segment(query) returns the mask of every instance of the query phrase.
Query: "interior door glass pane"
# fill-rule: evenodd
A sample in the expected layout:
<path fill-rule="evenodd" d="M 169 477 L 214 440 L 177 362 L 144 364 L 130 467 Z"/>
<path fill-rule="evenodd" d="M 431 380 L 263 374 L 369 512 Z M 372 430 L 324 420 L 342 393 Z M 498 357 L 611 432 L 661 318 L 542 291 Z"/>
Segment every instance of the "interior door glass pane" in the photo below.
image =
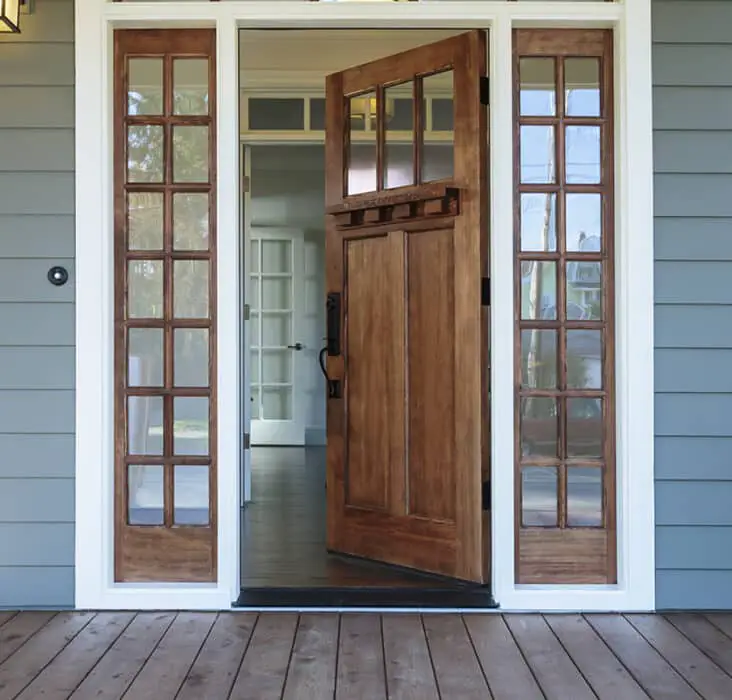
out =
<path fill-rule="evenodd" d="M 423 137 L 421 168 L 421 182 L 427 182 L 445 179 L 451 179 L 454 175 L 454 135 L 448 131 L 444 131 L 442 137 L 438 140 L 432 140 L 424 133 Z M 453 103 L 454 86 L 453 81 L 453 71 L 451 70 L 422 78 L 424 99 L 430 98 L 443 100 L 442 114 L 442 126 L 446 126 L 449 120 L 454 122 L 454 115 L 447 115 L 454 110 Z M 428 126 L 427 120 L 422 118 L 422 130 L 426 132 Z"/>
<path fill-rule="evenodd" d="M 521 400 L 521 454 L 523 459 L 541 458 L 545 457 L 554 458 L 558 457 L 558 435 L 557 404 L 556 399 L 544 397 L 528 397 Z"/>
<path fill-rule="evenodd" d="M 556 263 L 552 261 L 524 260 L 521 264 L 521 319 L 552 320 L 557 319 L 556 270 Z"/>
<path fill-rule="evenodd" d="M 414 140 L 413 117 L 413 98 L 414 85 L 413 80 L 405 83 L 392 86 L 385 89 L 385 141 L 383 171 L 384 185 L 385 189 L 405 186 L 414 184 Z"/>
<path fill-rule="evenodd" d="M 209 372 L 209 329 L 196 329 L 176 328 L 174 332 L 174 383 L 176 387 L 204 387 L 210 385 Z"/>
<path fill-rule="evenodd" d="M 565 111 L 568 116 L 600 117 L 600 63 L 598 58 L 566 58 L 564 64 L 565 96 Z"/>
<path fill-rule="evenodd" d="M 159 260 L 135 260 L 128 263 L 128 296 L 127 309 L 129 318 L 163 318 L 163 262 Z"/>
<path fill-rule="evenodd" d="M 266 420 L 292 420 L 292 389 L 289 387 L 262 387 L 262 417 Z"/>
<path fill-rule="evenodd" d="M 552 193 L 523 193 L 520 195 L 521 209 L 520 213 L 521 219 L 521 251 L 532 251 L 551 252 L 556 250 L 556 195 Z"/>
<path fill-rule="evenodd" d="M 164 181 L 164 130 L 162 126 L 156 125 L 130 125 L 127 132 L 127 180 L 131 183 L 159 183 Z"/>
<path fill-rule="evenodd" d="M 533 329 L 522 331 L 521 335 L 522 341 L 522 384 L 523 388 L 544 389 L 557 389 L 557 330 L 545 330 Z"/>
<path fill-rule="evenodd" d="M 262 346 L 267 347 L 281 347 L 292 344 L 292 318 L 291 314 L 268 314 L 264 313 L 262 317 Z"/>
<path fill-rule="evenodd" d="M 173 451 L 175 455 L 201 456 L 209 454 L 209 399 L 205 397 L 174 397 Z"/>
<path fill-rule="evenodd" d="M 349 149 L 347 181 L 347 194 L 351 195 L 377 190 L 377 133 L 376 128 L 377 98 L 375 92 L 365 94 L 348 99 L 348 115 L 351 134 Z"/>
<path fill-rule="evenodd" d="M 249 295 L 249 304 L 252 309 L 259 309 L 259 301 L 260 293 L 259 295 L 260 280 L 260 276 L 250 276 Z"/>
<path fill-rule="evenodd" d="M 271 278 L 264 277 L 262 280 L 262 296 L 261 303 L 262 309 L 269 310 L 286 310 L 291 309 L 293 305 L 292 292 L 292 279 L 279 277 Z"/>
<path fill-rule="evenodd" d="M 173 290 L 173 309 L 175 318 L 209 318 L 209 262 L 205 260 L 175 260 L 174 265 Z"/>
<path fill-rule="evenodd" d="M 133 525 L 162 525 L 164 521 L 164 470 L 162 465 L 128 465 L 127 472 L 128 500 L 128 524 Z"/>
<path fill-rule="evenodd" d="M 554 127 L 550 125 L 525 125 L 520 127 L 520 175 L 521 183 L 530 184 L 538 184 L 554 183 L 556 178 L 556 156 Z"/>
<path fill-rule="evenodd" d="M 302 131 L 304 127 L 304 98 L 262 98 L 250 97 L 247 101 L 249 129 L 254 130 L 280 131 L 285 130 Z"/>
<path fill-rule="evenodd" d="M 163 58 L 130 58 L 128 62 L 128 115 L 161 115 L 163 111 Z"/>
<path fill-rule="evenodd" d="M 553 467 L 524 467 L 522 471 L 522 527 L 557 527 L 557 469 Z"/>
<path fill-rule="evenodd" d="M 163 398 L 158 396 L 150 397 L 128 396 L 127 416 L 128 420 L 128 455 L 136 455 L 158 456 L 163 454 Z"/>
<path fill-rule="evenodd" d="M 163 330 L 156 328 L 129 328 L 128 333 L 128 386 L 132 387 L 153 386 L 163 386 L 164 382 L 163 367 Z"/>
<path fill-rule="evenodd" d="M 600 138 L 601 130 L 599 126 L 567 126 L 565 132 L 566 182 L 570 184 L 597 184 L 601 182 L 601 155 Z"/>
<path fill-rule="evenodd" d="M 173 177 L 175 182 L 209 182 L 209 126 L 173 126 Z"/>
<path fill-rule="evenodd" d="M 262 383 L 267 384 L 292 383 L 292 364 L 293 360 L 292 355 L 292 351 L 287 349 L 285 350 L 267 350 L 262 352 Z"/>
<path fill-rule="evenodd" d="M 256 384 L 260 382 L 259 367 L 260 355 L 258 351 L 252 351 L 250 357 L 250 383 Z"/>
<path fill-rule="evenodd" d="M 259 314 L 255 313 L 250 315 L 250 320 L 249 329 L 251 334 L 250 339 L 251 337 L 250 344 L 253 346 L 258 346 L 260 341 L 260 321 Z"/>
<path fill-rule="evenodd" d="M 174 468 L 174 513 L 173 520 L 176 525 L 196 525 L 203 526 L 209 524 L 209 466 L 177 465 Z"/>
<path fill-rule="evenodd" d="M 261 419 L 262 415 L 259 389 L 253 388 L 252 387 L 250 401 L 251 399 L 251 415 L 253 420 L 257 420 Z"/>
<path fill-rule="evenodd" d="M 163 193 L 129 193 L 127 198 L 128 206 L 128 250 L 163 250 Z"/>
<path fill-rule="evenodd" d="M 259 240 L 250 240 L 250 271 L 254 273 L 259 272 Z"/>
<path fill-rule="evenodd" d="M 176 250 L 207 250 L 209 246 L 209 195 L 205 193 L 175 193 L 173 197 L 173 245 Z"/>
<path fill-rule="evenodd" d="M 520 115 L 525 116 L 554 116 L 556 112 L 555 62 L 553 58 L 521 58 L 519 67 L 520 81 Z"/>
<path fill-rule="evenodd" d="M 572 389 L 602 389 L 602 330 L 571 329 L 566 331 L 566 342 L 567 388 Z"/>
<path fill-rule="evenodd" d="M 173 106 L 175 115 L 205 115 L 209 113 L 209 97 L 208 93 L 209 79 L 209 62 L 207 58 L 202 58 L 188 59 L 175 59 L 173 63 Z"/>
<path fill-rule="evenodd" d="M 292 241 L 288 240 L 261 240 L 262 252 L 262 271 L 265 273 L 288 273 L 292 271 Z"/>
<path fill-rule="evenodd" d="M 571 458 L 581 457 L 588 458 L 602 458 L 602 440 L 603 436 L 602 423 L 602 399 L 596 398 L 567 398 L 567 456 Z"/>
<path fill-rule="evenodd" d="M 598 193 L 569 193 L 565 195 L 566 209 L 566 248 L 568 252 L 600 252 L 602 248 L 602 195 Z"/>
<path fill-rule="evenodd" d="M 586 261 L 570 261 L 566 263 L 567 285 L 566 293 L 567 305 L 567 319 L 572 320 L 602 320 L 602 300 L 601 296 L 602 282 L 602 263 Z"/>
<path fill-rule="evenodd" d="M 595 467 L 567 467 L 567 524 L 571 527 L 603 527 L 603 469 Z"/>

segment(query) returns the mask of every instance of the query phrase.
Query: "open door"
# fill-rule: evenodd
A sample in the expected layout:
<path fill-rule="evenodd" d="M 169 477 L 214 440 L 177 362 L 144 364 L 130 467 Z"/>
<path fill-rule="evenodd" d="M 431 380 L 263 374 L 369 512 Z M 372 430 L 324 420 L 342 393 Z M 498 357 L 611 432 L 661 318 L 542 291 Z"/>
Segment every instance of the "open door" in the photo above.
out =
<path fill-rule="evenodd" d="M 484 32 L 474 31 L 331 75 L 326 83 L 326 250 L 328 306 L 327 514 L 329 550 L 478 583 L 487 581 L 488 543 L 483 527 L 488 457 L 488 313 L 486 307 L 488 255 L 486 152 L 487 136 L 484 100 L 486 55 Z"/>

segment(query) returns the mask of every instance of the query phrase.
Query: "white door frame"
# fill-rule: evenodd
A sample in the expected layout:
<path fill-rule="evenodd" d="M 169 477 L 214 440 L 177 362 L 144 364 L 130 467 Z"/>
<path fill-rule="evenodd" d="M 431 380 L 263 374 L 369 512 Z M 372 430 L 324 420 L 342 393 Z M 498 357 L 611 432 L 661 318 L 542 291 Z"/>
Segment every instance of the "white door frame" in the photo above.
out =
<path fill-rule="evenodd" d="M 441 1 L 406 3 L 233 0 L 224 2 L 105 2 L 101 0 L 75 0 L 76 131 L 76 606 L 80 608 L 189 609 L 227 609 L 239 592 L 239 524 L 241 437 L 241 373 L 239 231 L 238 28 L 482 28 L 490 30 L 491 111 L 491 272 L 494 300 L 507 300 L 493 306 L 491 323 L 492 351 L 492 547 L 493 593 L 504 610 L 651 610 L 655 604 L 653 433 L 653 187 L 650 0 L 629 0 L 625 3 L 560 1 L 528 2 Z M 112 33 L 116 27 L 216 27 L 217 67 L 218 367 L 218 581 L 214 584 L 114 584 L 113 579 L 113 302 Z M 617 403 L 618 585 L 609 586 L 521 586 L 514 584 L 513 457 L 513 331 L 512 238 L 513 222 L 511 30 L 518 26 L 609 27 L 615 28 L 617 308 Z"/>

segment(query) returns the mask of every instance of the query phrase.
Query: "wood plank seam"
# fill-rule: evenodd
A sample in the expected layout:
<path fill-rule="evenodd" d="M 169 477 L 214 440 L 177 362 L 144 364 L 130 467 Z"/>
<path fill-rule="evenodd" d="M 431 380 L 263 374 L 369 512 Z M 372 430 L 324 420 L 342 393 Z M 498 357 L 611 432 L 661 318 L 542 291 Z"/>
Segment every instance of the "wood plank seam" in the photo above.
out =
<path fill-rule="evenodd" d="M 420 614 L 419 618 L 422 632 L 424 638 L 433 675 L 435 686 L 437 690 L 438 697 L 442 700 L 442 694 L 440 690 L 440 684 L 434 661 L 432 651 L 428 634 L 427 634 L 424 622 L 424 615 Z"/>
<path fill-rule="evenodd" d="M 506 615 L 501 615 L 502 619 L 510 637 L 534 680 L 542 695 L 546 700 L 547 696 L 539 680 L 523 649 L 516 638 L 514 633 L 511 627 L 506 620 Z"/>
<path fill-rule="evenodd" d="M 491 686 L 486 672 L 476 647 L 475 643 L 465 619 L 464 615 L 460 614 L 460 618 L 474 654 L 489 692 L 489 697 L 495 698 L 496 697 Z"/>
<path fill-rule="evenodd" d="M 560 646 L 577 670 L 579 674 L 593 694 L 598 697 L 589 679 L 574 659 L 574 657 L 566 647 L 552 626 L 546 619 L 546 615 L 541 615 L 542 618 L 552 634 L 556 639 Z"/>
<path fill-rule="evenodd" d="M 341 638 L 341 632 L 343 615 L 339 613 L 337 621 L 336 644 L 334 679 L 333 699 L 337 698 L 338 684 L 338 673 L 340 656 Z"/>
<path fill-rule="evenodd" d="M 195 664 L 201 653 L 201 652 L 210 636 L 213 629 L 220 617 L 220 613 L 216 613 L 212 622 L 203 638 L 197 651 L 194 655 L 187 670 L 180 683 L 175 695 L 176 698 L 181 691 Z"/>
<path fill-rule="evenodd" d="M 667 621 L 674 629 L 686 639 L 704 656 L 712 663 L 720 669 L 726 675 L 732 678 L 732 674 L 726 669 L 718 663 L 698 644 L 679 626 L 674 623 L 672 615 L 664 614 L 660 616 Z M 707 619 L 705 616 L 700 619 Z M 714 629 L 718 629 L 715 625 Z"/>
<path fill-rule="evenodd" d="M 703 614 L 704 619 L 705 619 L 724 635 L 732 640 L 732 635 L 729 634 L 724 628 L 720 626 L 715 622 L 713 617 L 708 613 Z"/>
<path fill-rule="evenodd" d="M 282 694 L 283 698 L 287 686 L 287 682 L 290 672 L 296 642 L 301 620 L 301 614 L 298 614 L 296 622 L 286 668 L 282 685 Z"/>
<path fill-rule="evenodd" d="M 261 618 L 261 614 L 257 613 L 255 619 L 241 659 L 240 659 L 235 672 L 232 677 L 231 687 L 230 687 L 226 697 L 229 700 L 231 697 L 245 659 L 254 638 L 258 624 Z"/>
<path fill-rule="evenodd" d="M 384 634 L 383 619 L 383 615 L 379 614 L 379 626 L 381 643 L 384 680 L 385 700 L 390 699 L 389 686 L 389 682 L 386 661 L 386 650 Z"/>
<path fill-rule="evenodd" d="M 0 660 L 0 664 L 4 664 L 10 658 L 29 641 L 45 628 L 51 621 L 57 617 L 57 614 L 54 614 L 34 632 L 30 635 L 9 655 L 4 659 Z M 19 618 L 22 613 L 18 613 L 10 619 L 14 619 Z"/>

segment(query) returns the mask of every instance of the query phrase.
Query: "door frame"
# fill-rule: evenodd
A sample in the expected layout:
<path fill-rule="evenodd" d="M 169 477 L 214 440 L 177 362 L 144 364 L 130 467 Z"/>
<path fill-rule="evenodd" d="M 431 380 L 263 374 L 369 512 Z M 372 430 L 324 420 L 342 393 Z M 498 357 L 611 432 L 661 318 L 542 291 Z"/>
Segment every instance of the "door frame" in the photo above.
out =
<path fill-rule="evenodd" d="M 489 32 L 490 117 L 491 280 L 493 300 L 507 300 L 492 307 L 491 436 L 492 466 L 492 591 L 504 610 L 652 610 L 655 605 L 653 438 L 653 183 L 650 0 L 634 0 L 626 3 L 549 1 L 541 3 L 462 1 L 419 3 L 282 2 L 276 6 L 260 0 L 218 2 L 110 3 L 99 0 L 75 0 L 75 116 L 76 142 L 76 503 L 75 592 L 77 608 L 116 609 L 228 609 L 239 593 L 239 516 L 242 445 L 240 269 L 237 252 L 240 244 L 240 138 L 238 124 L 238 30 L 264 28 L 482 28 Z M 112 31 L 116 28 L 216 27 L 218 114 L 218 356 L 219 460 L 218 503 L 218 581 L 213 584 L 113 584 L 113 310 Z M 514 584 L 513 431 L 513 325 L 512 240 L 513 220 L 512 149 L 512 28 L 523 27 L 610 27 L 615 30 L 616 156 L 617 376 L 618 584 L 613 586 L 519 585 Z"/>

